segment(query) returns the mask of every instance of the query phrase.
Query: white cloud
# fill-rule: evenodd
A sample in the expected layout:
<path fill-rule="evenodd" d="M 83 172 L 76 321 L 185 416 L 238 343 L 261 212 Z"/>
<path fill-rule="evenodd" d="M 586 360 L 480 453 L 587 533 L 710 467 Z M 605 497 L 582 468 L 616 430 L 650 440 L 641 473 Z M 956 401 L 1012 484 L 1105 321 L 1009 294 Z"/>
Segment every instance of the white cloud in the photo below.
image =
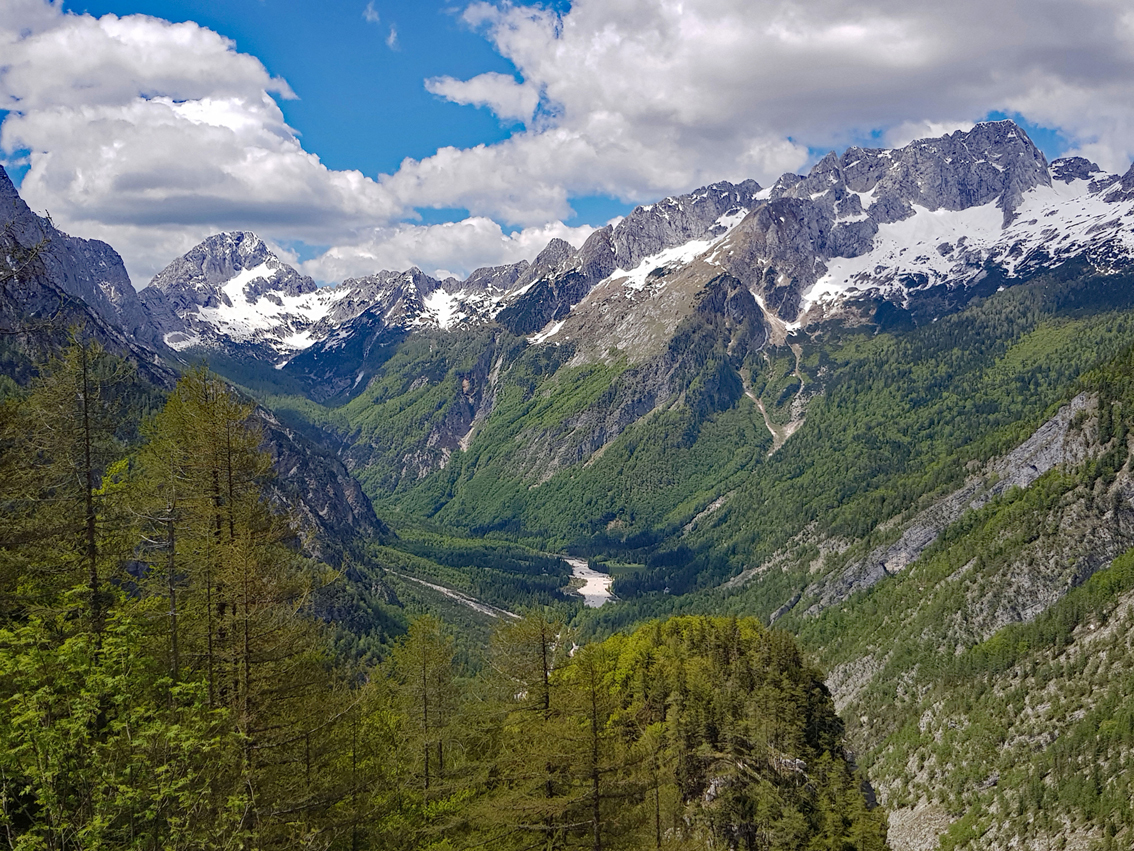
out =
<path fill-rule="evenodd" d="M 363 11 L 362 16 L 366 22 L 374 24 L 379 24 L 381 19 L 379 13 L 375 8 L 373 0 L 369 1 Z"/>
<path fill-rule="evenodd" d="M 992 110 L 1016 111 L 1034 122 L 1057 127 L 1109 168 L 1125 168 L 1134 146 L 1134 20 L 1127 0 L 1078 0 L 1051 5 L 1015 0 L 874 0 L 600 0 L 576 0 L 562 16 L 543 8 L 477 1 L 466 8 L 464 21 L 483 32 L 517 69 L 525 88 L 542 93 L 553 112 L 536 116 L 526 131 L 492 147 L 441 151 L 433 158 L 405 163 L 390 185 L 400 196 L 436 197 L 445 184 L 460 203 L 483 214 L 523 223 L 563 212 L 566 193 L 606 192 L 628 200 L 643 200 L 717 179 L 753 176 L 765 183 L 806 163 L 809 148 L 838 148 L 880 130 L 886 143 L 897 143 L 966 126 Z M 433 90 L 457 102 L 497 108 L 504 119 L 520 112 L 508 99 L 479 93 L 475 76 L 462 88 L 455 80 Z M 518 202 L 513 187 L 526 184 L 536 191 Z"/>
<path fill-rule="evenodd" d="M 531 86 L 519 83 L 509 75 L 493 72 L 481 74 L 466 81 L 460 81 L 448 76 L 426 80 L 426 89 L 432 93 L 459 104 L 487 107 L 503 119 L 527 122 L 531 120 L 539 101 L 539 92 Z"/>
<path fill-rule="evenodd" d="M 959 130 L 967 132 L 975 126 L 975 122 L 966 120 L 949 120 L 939 121 L 915 120 L 904 122 L 894 127 L 889 128 L 884 137 L 883 142 L 886 147 L 903 147 L 916 140 L 920 139 L 940 137 Z"/>
<path fill-rule="evenodd" d="M 321 281 L 341 281 L 348 277 L 365 276 L 381 269 L 405 269 L 416 265 L 428 274 L 441 278 L 451 275 L 463 278 L 479 267 L 504 265 L 534 258 L 552 238 L 561 238 L 578 247 L 595 229 L 589 226 L 571 227 L 556 222 L 506 234 L 496 222 L 482 217 L 469 217 L 462 221 L 432 225 L 401 225 L 392 228 L 376 229 L 355 245 L 335 246 L 321 256 L 300 265 L 305 273 Z"/>
<path fill-rule="evenodd" d="M 388 35 L 386 39 L 386 44 L 389 49 L 394 50 L 399 50 L 398 32 L 394 25 L 390 25 Z"/>
<path fill-rule="evenodd" d="M 232 42 L 193 23 L 175 24 L 144 16 L 92 18 L 21 0 L 35 27 L 9 13 L 0 36 L 5 65 L 0 73 L 0 108 L 13 110 L 0 129 L 0 145 L 7 151 L 27 150 L 30 167 L 20 191 L 34 208 L 50 210 L 57 224 L 73 234 L 105 238 L 121 252 L 136 283 L 142 283 L 173 258 L 190 233 L 200 238 L 221 229 L 259 228 L 276 237 L 333 243 L 355 229 L 398 218 L 407 212 L 386 188 L 356 171 L 331 171 L 302 147 L 272 96 L 295 97 L 285 82 L 271 76 L 256 58 L 237 53 Z"/>

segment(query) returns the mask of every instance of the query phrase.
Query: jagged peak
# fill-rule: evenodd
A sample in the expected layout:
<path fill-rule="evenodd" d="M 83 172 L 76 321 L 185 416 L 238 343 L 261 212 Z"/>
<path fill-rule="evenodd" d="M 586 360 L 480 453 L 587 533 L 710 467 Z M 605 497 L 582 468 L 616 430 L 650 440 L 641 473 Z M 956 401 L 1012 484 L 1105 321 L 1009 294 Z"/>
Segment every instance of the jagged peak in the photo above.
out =
<path fill-rule="evenodd" d="M 1068 184 L 1076 180 L 1092 180 L 1096 174 L 1102 174 L 1102 169 L 1095 163 L 1081 156 L 1072 156 L 1057 159 L 1051 162 L 1050 167 L 1053 179 Z"/>
<path fill-rule="evenodd" d="M 534 260 L 532 265 L 539 265 L 551 262 L 555 262 L 573 254 L 578 249 L 565 240 L 557 237 L 551 239 L 547 245 Z"/>
<path fill-rule="evenodd" d="M 485 290 L 489 288 L 503 290 L 511 288 L 515 283 L 530 267 L 529 261 L 523 260 L 516 263 L 487 267 L 479 267 L 463 281 L 451 278 L 441 283 L 447 291 L 455 291 L 463 289 Z"/>
<path fill-rule="evenodd" d="M 18 191 L 4 167 L 0 165 L 0 198 L 19 198 Z"/>
<path fill-rule="evenodd" d="M 240 280 L 245 297 L 254 301 L 265 293 L 276 292 L 292 295 L 311 292 L 318 288 L 313 279 L 303 275 L 279 258 L 258 235 L 249 231 L 230 231 L 209 236 L 155 275 L 142 294 L 159 292 L 167 294 L 196 292 L 206 299 L 234 281 Z M 189 301 L 199 302 L 198 296 L 192 296 Z"/>

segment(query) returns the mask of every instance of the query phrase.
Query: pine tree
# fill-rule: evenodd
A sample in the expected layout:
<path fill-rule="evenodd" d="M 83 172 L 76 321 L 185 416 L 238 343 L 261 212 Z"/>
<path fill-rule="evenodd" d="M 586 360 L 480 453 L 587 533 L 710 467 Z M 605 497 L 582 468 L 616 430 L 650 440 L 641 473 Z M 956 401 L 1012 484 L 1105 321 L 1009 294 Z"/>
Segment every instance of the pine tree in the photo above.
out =
<path fill-rule="evenodd" d="M 494 634 L 486 677 L 484 723 L 493 733 L 484 737 L 492 742 L 484 756 L 485 782 L 491 790 L 477 806 L 475 816 L 482 829 L 490 833 L 497 848 L 562 848 L 572 827 L 569 814 L 579 799 L 571 779 L 571 726 L 562 673 L 573 637 L 564 623 L 541 610 L 513 623 L 503 624 Z"/>
<path fill-rule="evenodd" d="M 87 587 L 86 616 L 96 632 L 101 630 L 108 608 L 106 582 L 128 556 L 117 536 L 121 523 L 115 499 L 118 491 L 102 478 L 123 450 L 115 435 L 120 413 L 120 400 L 115 391 L 128 377 L 129 369 L 122 361 L 107 356 L 100 346 L 74 333 L 70 347 L 47 363 L 23 397 L 6 401 L 0 423 L 0 502 L 5 512 L 0 534 L 0 552 L 8 607 L 30 604 L 50 606 L 53 596 L 81 579 Z M 16 581 L 23 584 L 22 602 L 16 601 Z"/>
<path fill-rule="evenodd" d="M 325 570 L 299 553 L 287 521 L 271 511 L 262 493 L 271 464 L 250 421 L 252 408 L 214 376 L 199 368 L 184 376 L 147 430 L 149 441 L 139 455 L 135 512 L 151 559 L 145 582 L 147 593 L 163 601 L 168 669 L 173 678 L 203 682 L 210 706 L 227 710 L 242 743 L 241 781 L 253 800 L 241 828 L 262 843 L 281 842 L 283 837 L 316 829 L 317 813 L 331 805 L 331 799 L 315 801 L 324 786 L 307 782 L 314 738 L 318 749 L 340 712 L 343 699 L 327 699 L 336 692 L 325 631 L 310 615 L 309 602 L 314 585 L 332 579 Z"/>

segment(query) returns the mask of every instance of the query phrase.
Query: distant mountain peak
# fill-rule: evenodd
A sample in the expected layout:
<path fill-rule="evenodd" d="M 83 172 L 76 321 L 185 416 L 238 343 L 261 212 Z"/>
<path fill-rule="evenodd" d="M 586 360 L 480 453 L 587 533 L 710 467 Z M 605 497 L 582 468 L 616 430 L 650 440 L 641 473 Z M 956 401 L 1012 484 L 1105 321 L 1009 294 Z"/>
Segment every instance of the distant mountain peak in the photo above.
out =
<path fill-rule="evenodd" d="M 260 237 L 250 232 L 237 231 L 217 234 L 207 238 L 153 277 L 148 287 L 170 294 L 182 294 L 192 290 L 202 293 L 206 299 L 210 296 L 231 301 L 234 295 L 232 283 L 239 280 L 241 292 L 248 301 L 254 302 L 264 293 L 275 292 L 293 296 L 314 291 L 318 287 L 310 277 L 302 275 L 272 252 Z"/>
<path fill-rule="evenodd" d="M 231 342 L 263 349 L 266 357 L 306 345 L 305 331 L 326 312 L 327 298 L 320 298 L 316 283 L 279 259 L 255 233 L 238 231 L 211 235 L 157 274 L 140 295 L 145 304 L 177 318 L 162 329 L 165 342 L 176 350 L 202 345 L 227 345 Z"/>

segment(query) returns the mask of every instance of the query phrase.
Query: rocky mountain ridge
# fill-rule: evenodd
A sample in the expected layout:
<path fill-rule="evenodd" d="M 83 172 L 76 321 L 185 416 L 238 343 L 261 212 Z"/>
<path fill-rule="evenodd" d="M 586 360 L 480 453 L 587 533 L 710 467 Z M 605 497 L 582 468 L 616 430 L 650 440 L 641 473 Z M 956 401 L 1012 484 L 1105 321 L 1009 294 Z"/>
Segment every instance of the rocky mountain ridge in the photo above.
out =
<path fill-rule="evenodd" d="M 434 279 L 418 270 L 383 272 L 322 288 L 283 261 L 252 233 L 215 234 L 172 263 L 136 294 L 116 256 L 102 243 L 60 238 L 54 275 L 105 318 L 157 352 L 219 349 L 281 367 L 306 352 L 293 368 L 301 374 L 325 376 L 336 351 L 349 362 L 332 369 L 339 391 L 355 381 L 363 364 L 351 351 L 369 349 L 375 340 L 428 328 L 448 329 L 491 321 L 536 343 L 575 341 L 602 353 L 614 346 L 636 361 L 660 350 L 678 323 L 696 308 L 690 296 L 723 271 L 744 282 L 766 311 L 791 331 L 835 318 L 861 322 L 887 303 L 923 322 L 983 291 L 992 277 L 1021 278 L 1085 255 L 1100 269 L 1125 268 L 1134 245 L 1121 224 L 1134 214 L 1134 172 L 1110 176 L 1082 157 L 1048 163 L 1023 130 L 1011 121 L 999 121 L 891 150 L 853 147 L 824 157 L 806 175 L 786 174 L 766 190 L 754 182 L 720 183 L 635 209 L 622 220 L 593 232 L 579 249 L 555 239 L 532 261 L 479 269 L 463 281 Z M 101 269 L 97 279 L 73 278 L 81 270 Z M 23 204 L 5 177 L 4 197 Z"/>
<path fill-rule="evenodd" d="M 0 324 L 5 336 L 17 342 L 19 349 L 40 357 L 65 343 L 70 327 L 81 327 L 109 351 L 128 360 L 150 381 L 161 386 L 172 383 L 174 373 L 152 349 L 160 343 L 151 315 L 134 290 L 119 255 L 107 243 L 73 237 L 58 230 L 47 217 L 38 216 L 24 202 L 4 170 L 0 167 Z M 30 375 L 20 366 L 16 370 L 21 379 Z"/>
<path fill-rule="evenodd" d="M 421 329 L 450 330 L 492 322 L 534 344 L 571 342 L 578 348 L 575 364 L 619 356 L 638 363 L 660 354 L 680 323 L 695 312 L 698 294 L 713 277 L 726 272 L 747 286 L 780 335 L 835 319 L 856 324 L 895 311 L 915 322 L 928 321 L 989 290 L 1084 256 L 1100 271 L 1126 268 L 1134 246 L 1122 223 L 1134 215 L 1134 172 L 1111 176 L 1081 157 L 1048 162 L 1022 129 L 1012 121 L 998 121 L 892 150 L 854 147 L 825 156 L 806 175 L 786 174 L 765 190 L 753 181 L 717 184 L 635 209 L 622 220 L 597 230 L 578 248 L 555 239 L 532 261 L 479 269 L 464 280 L 437 280 L 416 269 L 380 272 L 322 288 L 289 266 L 251 233 L 217 234 L 169 265 L 136 297 L 117 283 L 82 287 L 90 303 L 150 347 L 186 353 L 218 349 L 238 359 L 274 364 L 323 399 L 359 391 L 371 373 L 372 353 Z"/>

